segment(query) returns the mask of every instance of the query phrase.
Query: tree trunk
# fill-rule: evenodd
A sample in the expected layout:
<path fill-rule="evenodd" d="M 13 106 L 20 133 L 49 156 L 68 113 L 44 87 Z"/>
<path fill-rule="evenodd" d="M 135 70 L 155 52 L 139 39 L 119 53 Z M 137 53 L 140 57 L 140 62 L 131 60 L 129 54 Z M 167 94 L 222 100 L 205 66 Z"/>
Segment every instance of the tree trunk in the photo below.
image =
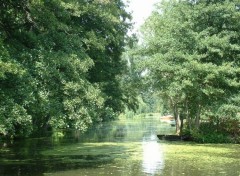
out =
<path fill-rule="evenodd" d="M 173 100 L 170 96 L 170 100 L 174 115 L 174 117 L 176 125 L 176 134 L 179 134 L 180 132 L 180 123 L 178 110 L 177 103 L 174 101 Z"/>
<path fill-rule="evenodd" d="M 189 129 L 191 132 L 192 128 L 192 124 L 191 120 L 189 116 L 189 111 L 188 102 L 187 100 L 185 104 L 186 106 L 186 117 L 188 124 Z"/>
<path fill-rule="evenodd" d="M 180 120 L 177 106 L 178 105 L 174 104 L 174 116 L 176 124 L 176 134 L 179 134 L 180 132 Z"/>
<path fill-rule="evenodd" d="M 180 135 L 182 135 L 183 127 L 183 120 L 184 120 L 182 116 L 182 114 L 179 115 L 180 119 Z"/>
<path fill-rule="evenodd" d="M 200 117 L 201 109 L 201 105 L 198 105 L 198 107 L 195 121 L 195 125 L 196 129 L 199 129 L 200 123 Z"/>

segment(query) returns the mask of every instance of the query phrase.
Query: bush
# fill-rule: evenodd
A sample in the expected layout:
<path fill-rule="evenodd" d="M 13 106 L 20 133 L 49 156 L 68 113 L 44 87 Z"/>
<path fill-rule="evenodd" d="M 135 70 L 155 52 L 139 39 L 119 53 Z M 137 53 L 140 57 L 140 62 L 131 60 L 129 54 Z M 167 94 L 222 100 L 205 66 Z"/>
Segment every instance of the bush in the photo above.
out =
<path fill-rule="evenodd" d="M 226 118 L 222 118 L 221 120 L 220 118 L 218 129 L 219 131 L 224 132 L 234 137 L 236 136 L 240 136 L 240 121 L 237 119 Z"/>
<path fill-rule="evenodd" d="M 210 133 L 204 134 L 200 132 L 197 132 L 192 134 L 194 141 L 201 143 L 230 143 L 231 141 L 231 140 L 228 136 L 228 135 L 223 134 L 215 132 L 214 133 Z"/>
<path fill-rule="evenodd" d="M 239 120 L 235 119 L 232 119 L 227 118 L 223 119 L 218 119 L 218 121 L 202 122 L 199 127 L 199 129 L 187 130 L 185 129 L 183 132 L 184 135 L 188 135 L 190 134 L 194 140 L 195 141 L 201 143 L 240 143 L 240 131 L 239 127 L 240 123 Z"/>

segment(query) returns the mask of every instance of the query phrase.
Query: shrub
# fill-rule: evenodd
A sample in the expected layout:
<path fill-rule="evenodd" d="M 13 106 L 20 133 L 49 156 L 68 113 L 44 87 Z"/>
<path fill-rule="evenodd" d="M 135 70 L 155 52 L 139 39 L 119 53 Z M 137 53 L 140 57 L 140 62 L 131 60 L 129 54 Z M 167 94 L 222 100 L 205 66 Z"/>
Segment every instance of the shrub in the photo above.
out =
<path fill-rule="evenodd" d="M 239 129 L 240 124 L 239 120 L 235 119 L 226 118 L 224 119 L 218 119 L 218 121 L 216 121 L 202 122 L 199 127 L 199 129 L 194 129 L 190 131 L 185 129 L 183 132 L 184 136 L 185 134 L 189 135 L 190 134 L 194 140 L 194 141 L 202 143 L 240 143 L 240 127 Z"/>

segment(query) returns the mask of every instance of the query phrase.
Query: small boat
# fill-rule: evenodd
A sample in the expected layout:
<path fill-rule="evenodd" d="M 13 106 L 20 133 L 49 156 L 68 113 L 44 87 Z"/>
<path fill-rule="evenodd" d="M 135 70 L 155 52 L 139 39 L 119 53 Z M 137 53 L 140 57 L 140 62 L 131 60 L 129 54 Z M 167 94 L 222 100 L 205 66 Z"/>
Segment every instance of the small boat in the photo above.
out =
<path fill-rule="evenodd" d="M 157 135 L 157 136 L 160 140 L 175 141 L 182 141 L 180 140 L 185 141 L 192 141 L 193 140 L 191 136 L 187 135 L 181 135 L 183 136 L 177 135 Z"/>
<path fill-rule="evenodd" d="M 181 140 L 181 136 L 177 135 L 157 135 L 157 137 L 161 140 L 175 141 Z"/>

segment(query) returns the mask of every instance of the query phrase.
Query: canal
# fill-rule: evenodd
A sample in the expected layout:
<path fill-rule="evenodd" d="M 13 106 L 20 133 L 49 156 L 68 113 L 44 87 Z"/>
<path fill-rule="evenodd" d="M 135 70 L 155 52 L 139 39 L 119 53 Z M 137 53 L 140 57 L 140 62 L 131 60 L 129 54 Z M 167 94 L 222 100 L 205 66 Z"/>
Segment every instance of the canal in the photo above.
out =
<path fill-rule="evenodd" d="M 173 134 L 175 129 L 168 124 L 160 122 L 159 115 L 151 115 L 134 119 L 123 119 L 116 121 L 97 125 L 84 134 L 74 131 L 63 133 L 55 133 L 54 136 L 7 143 L 0 142 L 0 176 L 96 176 L 100 175 L 127 176 L 177 176 L 181 175 L 192 176 L 240 176 L 240 145 L 228 144 L 200 144 L 188 142 L 170 142 L 157 140 L 156 134 Z"/>

